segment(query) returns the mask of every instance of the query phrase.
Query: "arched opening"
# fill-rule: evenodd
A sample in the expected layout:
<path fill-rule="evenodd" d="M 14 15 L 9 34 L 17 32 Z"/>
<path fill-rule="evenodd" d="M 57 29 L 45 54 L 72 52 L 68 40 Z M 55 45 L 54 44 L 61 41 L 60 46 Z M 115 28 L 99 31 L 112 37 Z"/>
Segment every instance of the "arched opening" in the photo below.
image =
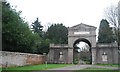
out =
<path fill-rule="evenodd" d="M 74 42 L 73 47 L 74 47 L 73 52 L 73 63 L 76 64 L 91 64 L 92 62 L 92 57 L 91 48 L 91 44 L 87 39 L 81 38 L 79 39 L 78 39 Z"/>

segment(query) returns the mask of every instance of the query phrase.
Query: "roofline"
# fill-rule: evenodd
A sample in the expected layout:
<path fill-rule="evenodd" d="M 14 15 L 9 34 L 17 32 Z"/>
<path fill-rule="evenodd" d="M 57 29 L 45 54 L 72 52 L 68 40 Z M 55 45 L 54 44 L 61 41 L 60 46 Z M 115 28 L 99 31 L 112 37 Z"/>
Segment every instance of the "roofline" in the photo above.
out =
<path fill-rule="evenodd" d="M 69 29 L 73 28 L 82 24 L 85 25 L 95 28 L 97 28 L 97 27 L 89 25 L 82 23 L 75 25 L 69 28 Z"/>

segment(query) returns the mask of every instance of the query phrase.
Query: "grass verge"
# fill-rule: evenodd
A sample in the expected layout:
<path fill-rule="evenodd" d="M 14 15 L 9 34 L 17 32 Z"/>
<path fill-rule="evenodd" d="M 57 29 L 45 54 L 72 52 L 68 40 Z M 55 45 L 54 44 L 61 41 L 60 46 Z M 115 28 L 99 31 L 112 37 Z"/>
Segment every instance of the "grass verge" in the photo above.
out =
<path fill-rule="evenodd" d="M 16 67 L 3 68 L 3 70 L 45 70 L 55 68 L 63 67 L 73 65 L 71 64 L 46 64 L 48 65 L 44 64 L 39 64 L 41 65 L 36 65 L 28 66 Z"/>
<path fill-rule="evenodd" d="M 107 66 L 116 67 L 120 67 L 120 65 L 118 64 L 95 64 L 98 66 Z"/>
<path fill-rule="evenodd" d="M 104 68 L 100 68 L 90 67 L 88 68 L 83 69 L 86 70 L 111 70 L 113 69 Z"/>
<path fill-rule="evenodd" d="M 88 68 L 83 69 L 81 70 L 77 70 L 73 72 L 118 72 L 118 70 L 113 70 L 105 68 L 100 68 L 90 67 Z"/>

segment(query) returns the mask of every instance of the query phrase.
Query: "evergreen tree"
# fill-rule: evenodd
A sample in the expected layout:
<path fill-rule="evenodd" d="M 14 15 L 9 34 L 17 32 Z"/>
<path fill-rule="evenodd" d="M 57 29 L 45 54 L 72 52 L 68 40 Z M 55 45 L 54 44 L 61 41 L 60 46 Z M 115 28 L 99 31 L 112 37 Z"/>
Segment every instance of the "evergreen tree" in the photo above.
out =
<path fill-rule="evenodd" d="M 40 43 L 37 47 L 35 52 L 41 54 L 50 52 L 49 51 L 49 43 L 50 43 L 49 39 L 45 38 L 45 33 L 46 32 L 42 31 L 43 27 L 41 24 L 41 21 L 40 23 L 37 17 L 37 21 L 36 19 L 32 24 L 32 28 L 34 33 L 38 34 L 40 38 L 41 38 Z"/>
<path fill-rule="evenodd" d="M 37 20 L 33 23 L 32 24 L 32 28 L 33 26 L 32 30 L 33 28 L 34 33 L 38 33 L 40 36 L 41 38 L 42 34 L 42 30 L 43 26 L 41 24 L 38 20 L 38 17 Z"/>
<path fill-rule="evenodd" d="M 110 43 L 114 42 L 113 32 L 109 25 L 109 23 L 106 19 L 102 19 L 100 23 L 99 31 L 98 42 L 99 43 Z"/>
<path fill-rule="evenodd" d="M 6 2 L 2 2 L 2 50 L 5 51 L 21 52 L 29 52 L 34 53 L 38 50 L 35 49 L 40 45 L 40 36 L 39 38 L 38 34 L 33 34 L 31 30 L 30 32 L 30 30 L 27 23 L 23 21 L 23 20 L 19 15 L 21 14 L 18 12 L 16 12 L 16 10 L 11 8 L 10 4 Z"/>
<path fill-rule="evenodd" d="M 46 33 L 47 34 L 47 38 L 51 40 L 52 43 L 59 44 L 67 44 L 68 42 L 68 31 L 67 27 L 63 26 L 62 22 L 61 24 L 57 23 L 59 24 L 52 24 L 48 29 Z"/>

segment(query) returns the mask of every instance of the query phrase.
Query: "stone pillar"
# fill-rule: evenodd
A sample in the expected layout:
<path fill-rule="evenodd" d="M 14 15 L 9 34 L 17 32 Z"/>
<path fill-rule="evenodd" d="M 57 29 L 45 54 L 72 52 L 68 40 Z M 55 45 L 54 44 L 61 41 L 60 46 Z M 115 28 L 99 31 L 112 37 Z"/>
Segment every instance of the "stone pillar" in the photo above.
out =
<path fill-rule="evenodd" d="M 68 48 L 68 63 L 71 64 L 73 63 L 73 48 Z"/>
<path fill-rule="evenodd" d="M 96 48 L 92 48 L 92 64 L 96 64 Z"/>
<path fill-rule="evenodd" d="M 50 48 L 49 51 L 49 53 L 47 55 L 47 62 L 49 63 L 53 63 L 54 61 L 54 49 Z"/>

